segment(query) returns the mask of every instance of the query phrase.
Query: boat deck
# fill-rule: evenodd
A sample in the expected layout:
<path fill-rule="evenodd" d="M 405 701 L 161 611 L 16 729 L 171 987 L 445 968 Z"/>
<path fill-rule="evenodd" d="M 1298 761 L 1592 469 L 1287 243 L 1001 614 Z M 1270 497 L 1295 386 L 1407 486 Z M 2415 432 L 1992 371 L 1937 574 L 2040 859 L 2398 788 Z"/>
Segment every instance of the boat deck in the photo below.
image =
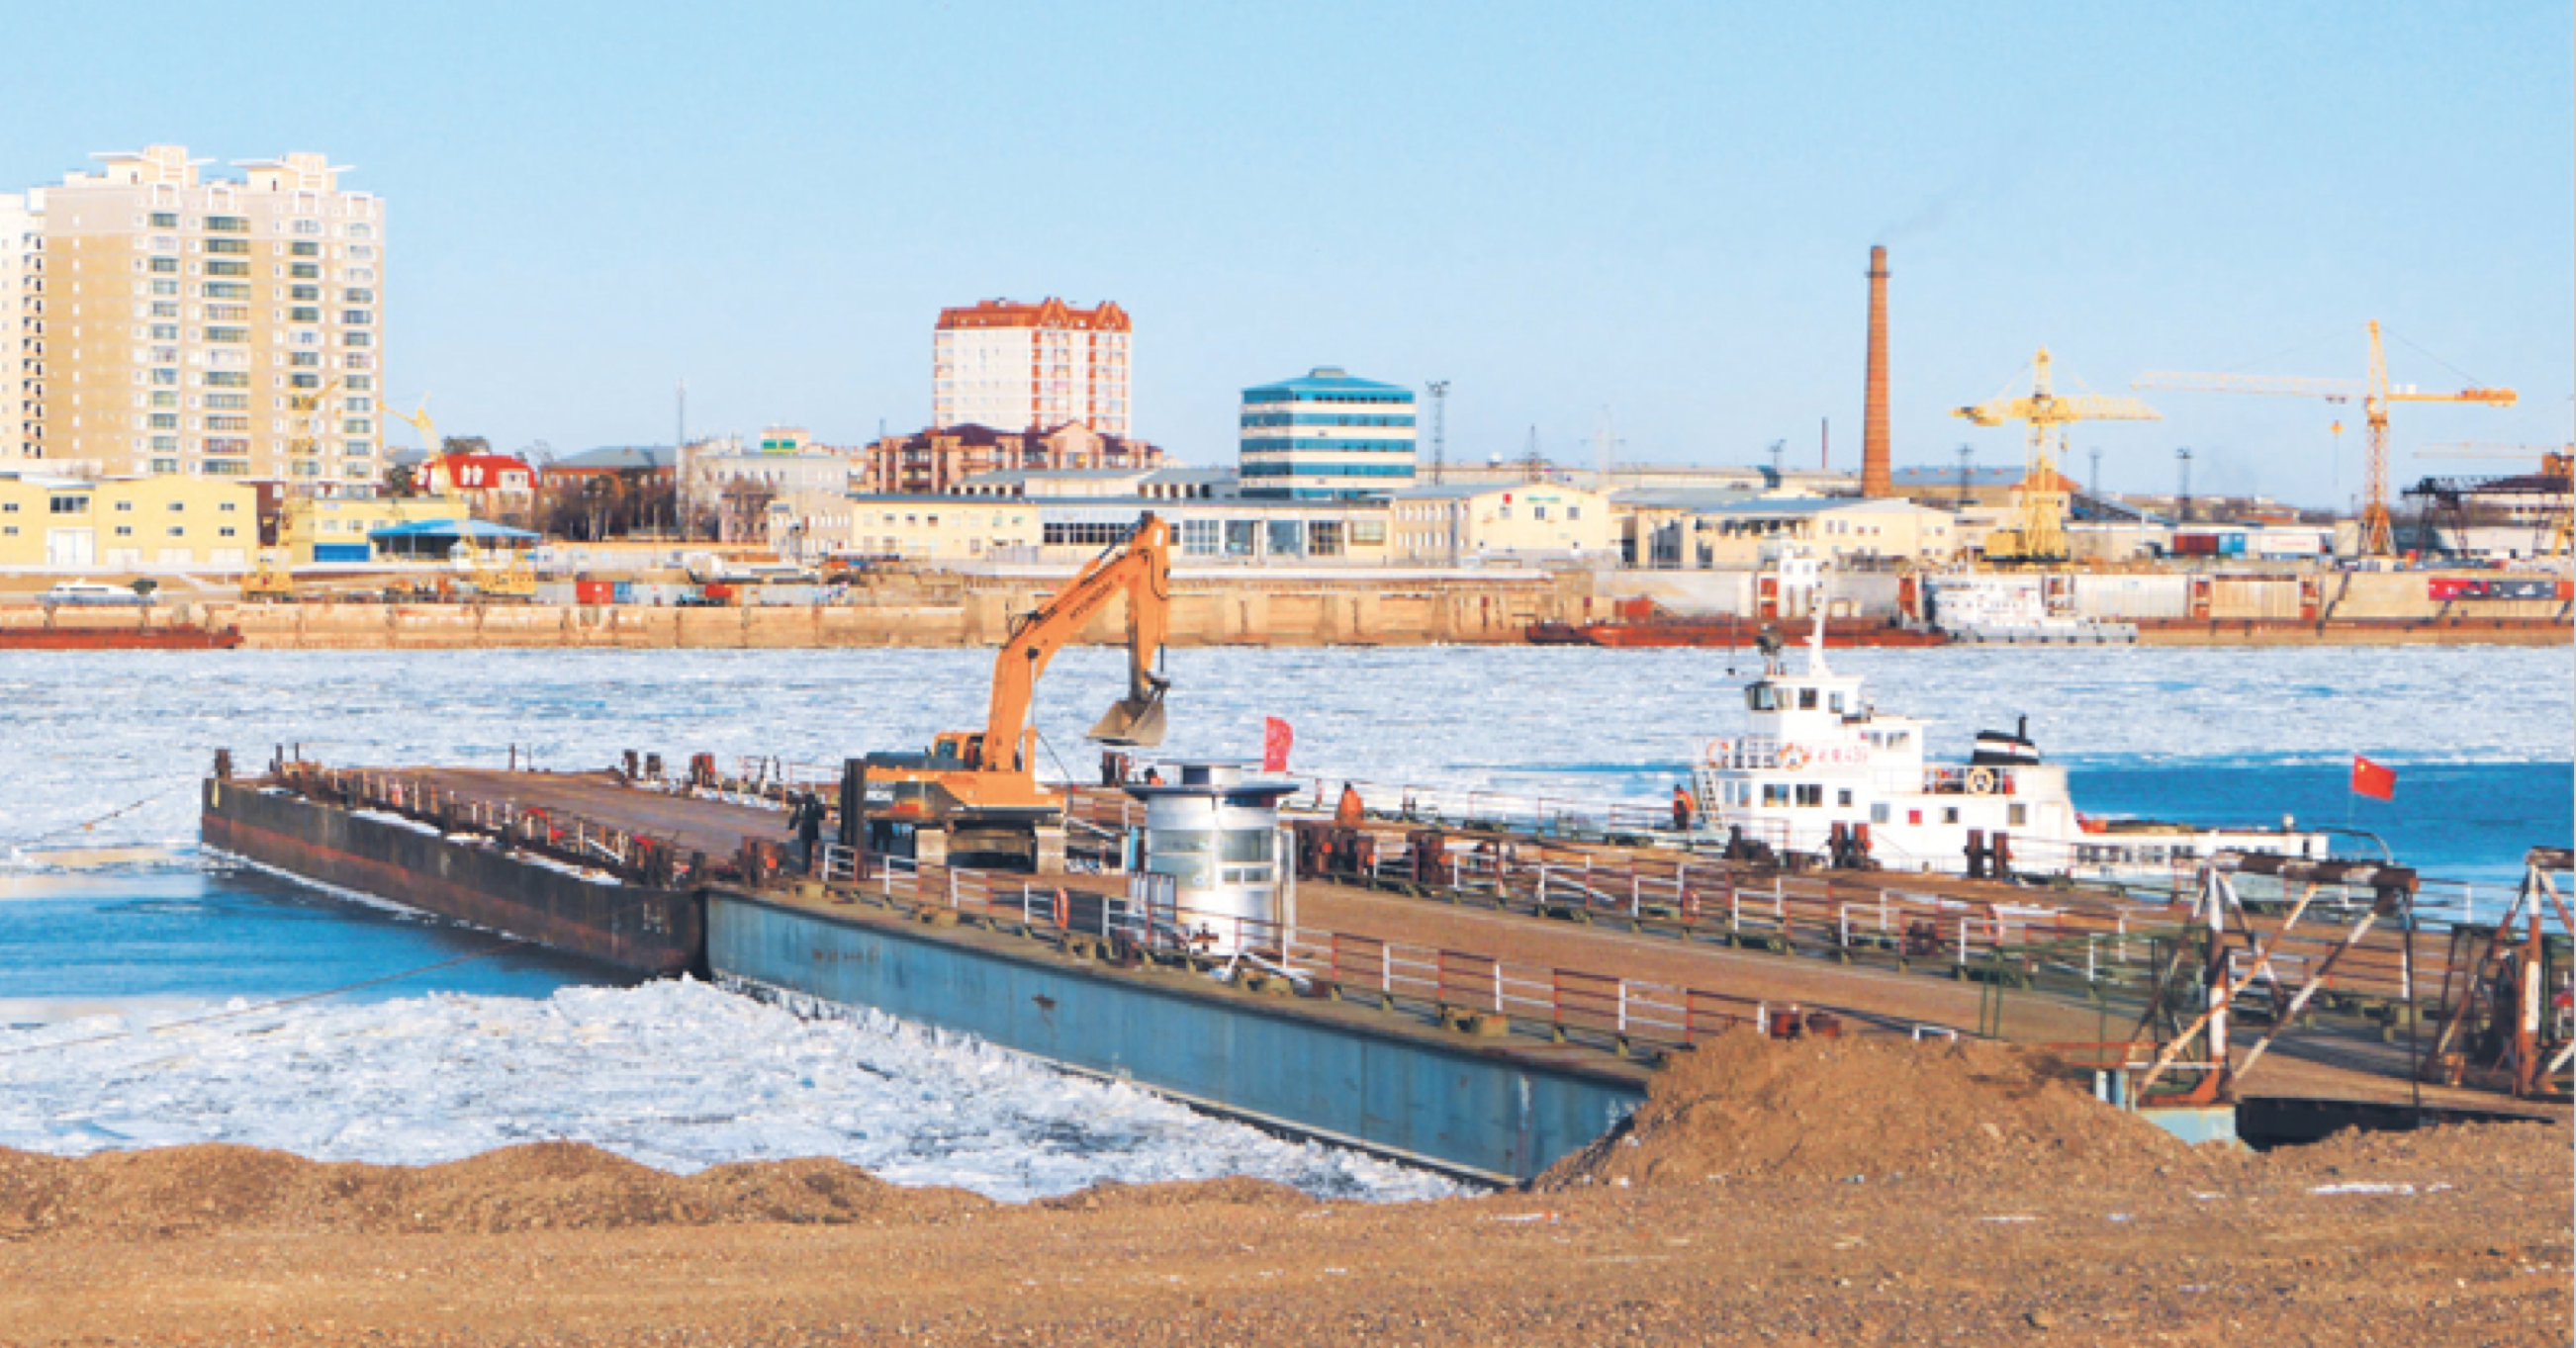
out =
<path fill-rule="evenodd" d="M 1895 958 L 1890 947 L 1821 954 L 1805 939 L 1770 947 L 1726 941 L 1722 923 L 1681 920 L 1667 907 L 1622 912 L 1614 885 L 1594 884 L 1571 902 L 1549 901 L 1544 878 L 1536 901 L 1507 880 L 1487 891 L 1413 891 L 1301 880 L 1296 925 L 1328 951 L 1417 952 L 1418 959 L 1477 969 L 1533 971 L 1563 988 L 1590 978 L 1695 991 L 1714 1005 L 1832 1012 L 1859 1032 L 1909 1033 L 1919 1026 L 1971 1033 L 1999 1018 L 1997 990 L 1944 960 Z M 746 839 L 787 840 L 786 812 L 772 803 L 642 788 L 607 773 L 545 773 L 424 767 L 371 773 L 417 799 L 423 794 L 496 811 L 546 810 L 560 825 L 576 821 L 662 841 L 679 855 L 735 856 Z M 2485 1092 L 2417 1087 L 2406 1078 L 2407 1045 L 2386 1043 L 2352 1020 L 2285 1035 L 2241 1088 L 2242 1094 L 2429 1104 L 2470 1109 L 2567 1114 Z M 1892 901 L 1931 898 L 1978 907 L 2046 902 L 2104 930 L 2119 922 L 2170 928 L 2181 916 L 2173 908 L 2094 892 L 2040 890 L 1936 876 L 1836 873 L 1829 876 L 1775 877 L 1773 894 L 1818 892 L 1847 915 Z M 2027 1043 L 2086 1044 L 2127 1038 L 2130 1026 L 2084 1000 L 2036 989 L 2010 993 L 2008 1038 Z M 1683 862 L 1652 850 L 1529 840 L 1518 845 L 1531 865 L 1589 865 L 1595 881 L 1623 866 L 1648 875 Z M 987 877 L 988 889 L 1045 894 L 1060 886 L 1084 895 L 1121 892 L 1116 878 L 1091 874 Z M 1357 966 L 1331 977 L 1365 990 L 1372 974 Z M 1408 825 L 1374 820 L 1372 831 L 1398 841 Z M 1780 899 L 1781 911 L 1811 899 Z M 2261 1031 L 2240 1030 L 2240 1047 Z M 1597 1051 L 1566 1044 L 1566 1054 Z"/>

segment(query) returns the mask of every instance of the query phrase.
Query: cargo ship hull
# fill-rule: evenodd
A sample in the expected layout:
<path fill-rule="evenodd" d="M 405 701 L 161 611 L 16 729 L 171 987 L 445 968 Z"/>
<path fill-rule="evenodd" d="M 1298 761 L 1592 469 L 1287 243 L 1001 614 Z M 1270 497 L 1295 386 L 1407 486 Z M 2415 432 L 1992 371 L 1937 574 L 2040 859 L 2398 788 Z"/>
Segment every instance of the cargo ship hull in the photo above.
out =
<path fill-rule="evenodd" d="M 205 650 L 238 648 L 244 641 L 238 627 L 167 626 L 157 627 L 0 627 L 0 650 Z"/>
<path fill-rule="evenodd" d="M 1672 620 L 1640 622 L 1608 621 L 1582 624 L 1538 623 L 1529 628 L 1525 638 L 1532 644 L 1627 648 L 1744 648 L 1752 646 L 1766 624 L 1741 619 L 1700 621 Z M 1928 647 L 1948 644 L 1950 638 L 1943 632 L 1869 620 L 1828 620 L 1826 641 L 1832 646 Z"/>

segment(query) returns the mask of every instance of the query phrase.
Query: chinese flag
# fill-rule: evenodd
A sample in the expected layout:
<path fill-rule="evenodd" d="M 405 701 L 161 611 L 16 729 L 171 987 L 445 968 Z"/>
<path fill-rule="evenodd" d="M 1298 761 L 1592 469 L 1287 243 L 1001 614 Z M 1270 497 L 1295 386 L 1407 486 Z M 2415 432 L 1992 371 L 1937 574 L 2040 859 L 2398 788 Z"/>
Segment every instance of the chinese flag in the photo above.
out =
<path fill-rule="evenodd" d="M 1290 752 L 1293 742 L 1293 732 L 1288 722 L 1278 717 L 1267 717 L 1264 726 L 1262 771 L 1278 773 L 1287 771 Z"/>
<path fill-rule="evenodd" d="M 2356 754 L 2351 777 L 2351 789 L 2354 793 L 2384 801 L 2392 800 L 2396 781 L 2394 769 L 2374 763 Z"/>

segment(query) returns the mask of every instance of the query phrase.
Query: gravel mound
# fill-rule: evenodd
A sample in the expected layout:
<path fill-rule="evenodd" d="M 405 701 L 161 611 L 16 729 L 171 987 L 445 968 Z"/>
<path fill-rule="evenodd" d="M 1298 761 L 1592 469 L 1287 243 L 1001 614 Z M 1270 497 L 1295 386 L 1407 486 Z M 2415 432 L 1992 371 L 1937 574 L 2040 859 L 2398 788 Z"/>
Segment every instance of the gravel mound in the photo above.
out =
<path fill-rule="evenodd" d="M 0 1239 L 37 1232 L 88 1231 L 134 1235 L 174 1235 L 229 1231 L 488 1233 L 537 1229 L 594 1230 L 643 1225 L 704 1225 L 742 1223 L 934 1222 L 992 1206 L 990 1200 L 955 1190 L 898 1188 L 839 1161 L 816 1159 L 720 1166 L 689 1176 L 672 1175 L 583 1144 L 557 1142 L 505 1148 L 456 1162 L 417 1168 L 309 1161 L 279 1152 L 217 1144 L 62 1158 L 0 1149 Z"/>
<path fill-rule="evenodd" d="M 1214 1179 L 1135 1184 L 1107 1180 L 1071 1194 L 1037 1201 L 1036 1206 L 1056 1209 L 1122 1211 L 1204 1205 L 1223 1205 L 1266 1208 L 1300 1208 L 1320 1201 L 1290 1186 L 1254 1178 L 1235 1176 Z"/>
<path fill-rule="evenodd" d="M 2056 1060 L 2011 1047 L 1963 1041 L 1817 1040 L 1778 1042 L 1735 1030 L 1674 1058 L 1655 1076 L 1646 1103 L 1606 1136 L 1545 1172 L 1535 1187 L 1551 1191 L 1588 1185 L 1669 1186 L 1765 1179 L 1979 1178 L 2007 1173 L 2024 1181 L 2079 1182 L 2089 1176 L 2185 1160 L 2192 1150 L 2155 1126 L 2102 1104 L 2066 1082 Z"/>

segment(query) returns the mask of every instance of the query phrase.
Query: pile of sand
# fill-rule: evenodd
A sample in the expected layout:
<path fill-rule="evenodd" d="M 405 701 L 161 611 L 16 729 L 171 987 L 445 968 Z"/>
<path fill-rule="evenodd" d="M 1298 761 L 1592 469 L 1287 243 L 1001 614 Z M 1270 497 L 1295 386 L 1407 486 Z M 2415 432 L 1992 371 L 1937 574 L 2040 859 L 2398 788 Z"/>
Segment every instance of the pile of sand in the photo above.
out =
<path fill-rule="evenodd" d="M 1647 1101 L 1626 1122 L 1541 1176 L 1538 1188 L 1561 1189 L 1589 1184 L 1684 1185 L 1720 1180 L 1889 1178 L 1976 1178 L 2001 1173 L 2054 1183 L 2185 1159 L 2192 1150 L 2152 1124 L 2102 1104 L 2066 1082 L 2057 1061 L 2022 1050 L 1976 1042 L 1863 1039 L 1775 1041 L 1737 1030 L 1677 1056 L 1655 1075 Z"/>
<path fill-rule="evenodd" d="M 599 1229 L 656 1224 L 920 1222 L 991 1207 L 991 1201 L 959 1190 L 898 1188 L 839 1161 L 818 1159 L 719 1166 L 688 1177 L 665 1173 L 585 1144 L 543 1143 L 502 1149 L 456 1162 L 415 1168 L 310 1161 L 279 1152 L 227 1145 L 189 1146 L 68 1159 L 0 1149 L 0 1239 L 36 1232 L 83 1230 L 132 1234 L 193 1234 L 219 1230 L 495 1232 L 537 1229 Z"/>

